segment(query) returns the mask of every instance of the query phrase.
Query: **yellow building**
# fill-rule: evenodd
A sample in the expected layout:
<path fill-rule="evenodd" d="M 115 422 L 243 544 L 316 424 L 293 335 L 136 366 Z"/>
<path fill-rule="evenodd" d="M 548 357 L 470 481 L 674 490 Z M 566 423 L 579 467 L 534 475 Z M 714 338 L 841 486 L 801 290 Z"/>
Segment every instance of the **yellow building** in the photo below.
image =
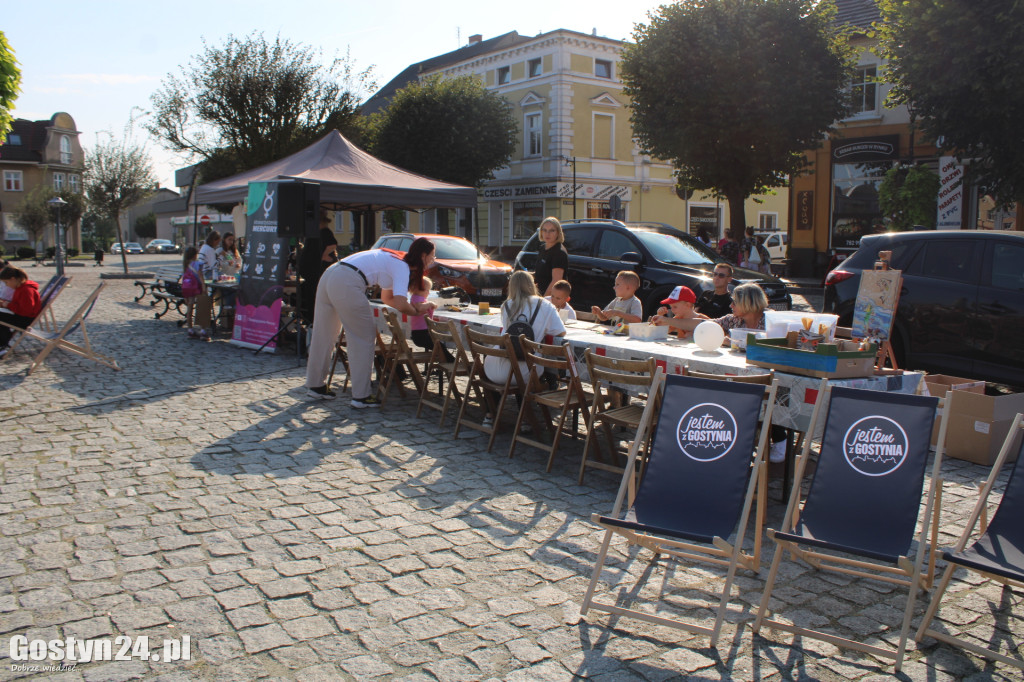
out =
<path fill-rule="evenodd" d="M 729 221 L 727 204 L 699 194 L 686 201 L 678 196 L 671 165 L 640 153 L 631 133 L 629 102 L 618 74 L 623 41 L 561 29 L 528 38 L 513 32 L 485 41 L 477 34 L 462 49 L 410 66 L 367 102 L 363 112 L 370 113 L 384 108 L 393 93 L 414 79 L 439 74 L 452 77 L 472 74 L 512 104 L 522 132 L 512 160 L 481 190 L 477 213 L 477 229 L 471 236 L 468 216 L 458 216 L 452 225 L 438 224 L 431 215 L 411 216 L 406 225 L 427 232 L 448 231 L 477 239 L 481 246 L 510 255 L 517 252 L 546 215 L 554 215 L 560 219 L 609 218 L 617 196 L 622 220 L 665 223 L 694 232 L 705 225 L 716 239 Z M 788 193 L 783 187 L 777 194 L 747 201 L 746 221 L 768 232 L 788 223 Z"/>

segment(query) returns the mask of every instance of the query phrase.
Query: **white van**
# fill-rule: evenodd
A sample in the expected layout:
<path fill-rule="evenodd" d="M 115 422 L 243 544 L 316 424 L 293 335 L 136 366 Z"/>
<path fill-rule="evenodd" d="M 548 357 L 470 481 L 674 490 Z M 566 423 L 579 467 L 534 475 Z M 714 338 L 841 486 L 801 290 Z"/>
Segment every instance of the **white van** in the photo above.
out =
<path fill-rule="evenodd" d="M 764 238 L 764 244 L 770 255 L 772 261 L 779 261 L 785 259 L 788 242 L 788 236 L 787 232 L 778 231 L 759 235 Z"/>

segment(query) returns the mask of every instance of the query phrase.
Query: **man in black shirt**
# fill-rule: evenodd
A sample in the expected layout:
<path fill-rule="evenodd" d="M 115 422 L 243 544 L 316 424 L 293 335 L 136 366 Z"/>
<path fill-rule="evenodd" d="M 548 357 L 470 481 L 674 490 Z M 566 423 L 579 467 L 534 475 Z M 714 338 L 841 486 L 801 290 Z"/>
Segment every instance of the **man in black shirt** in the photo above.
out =
<path fill-rule="evenodd" d="M 726 263 L 718 263 L 714 269 L 713 275 L 714 291 L 705 290 L 699 296 L 695 307 L 697 311 L 713 319 L 719 318 L 731 313 L 732 298 L 728 287 L 732 279 L 733 267 Z"/>

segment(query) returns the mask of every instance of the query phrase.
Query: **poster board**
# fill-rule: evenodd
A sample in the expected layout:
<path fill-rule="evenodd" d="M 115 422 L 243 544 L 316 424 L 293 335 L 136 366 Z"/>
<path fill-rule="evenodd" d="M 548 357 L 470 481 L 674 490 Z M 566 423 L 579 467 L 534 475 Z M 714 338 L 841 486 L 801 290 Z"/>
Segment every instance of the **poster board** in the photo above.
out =
<path fill-rule="evenodd" d="M 901 286 L 901 270 L 864 270 L 862 272 L 854 309 L 852 325 L 852 336 L 859 339 L 868 338 L 883 342 L 890 340 L 892 326 Z"/>

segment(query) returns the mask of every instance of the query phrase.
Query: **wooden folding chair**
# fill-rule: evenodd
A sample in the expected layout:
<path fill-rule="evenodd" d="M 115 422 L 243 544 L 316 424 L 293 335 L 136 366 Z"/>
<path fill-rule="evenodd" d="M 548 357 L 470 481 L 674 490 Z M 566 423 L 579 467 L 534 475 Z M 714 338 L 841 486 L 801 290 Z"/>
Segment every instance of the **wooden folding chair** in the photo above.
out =
<path fill-rule="evenodd" d="M 546 471 L 550 472 L 569 414 L 582 412 L 588 433 L 590 429 L 589 401 L 593 398 L 584 391 L 569 343 L 561 345 L 549 345 L 532 341 L 524 336 L 520 336 L 520 343 L 529 369 L 522 403 L 509 450 L 509 457 L 513 457 L 517 442 L 521 442 L 547 452 L 548 456 Z M 533 404 L 539 406 L 545 418 L 544 423 L 551 432 L 552 441 L 548 444 L 539 440 L 540 434 L 535 431 L 528 435 L 521 432 L 524 416 L 530 418 Z M 546 371 L 563 376 L 564 385 L 549 389 L 540 376 Z M 557 422 L 552 429 L 552 409 L 558 409 Z"/>
<path fill-rule="evenodd" d="M 494 335 L 467 328 L 466 330 L 472 361 L 467 389 L 464 395 L 455 427 L 456 439 L 463 426 L 483 432 L 489 435 L 487 451 L 491 451 L 496 436 L 500 428 L 505 404 L 509 395 L 516 395 L 521 399 L 524 389 L 524 382 L 511 340 L 508 334 Z M 495 382 L 488 378 L 484 370 L 484 364 L 487 357 L 502 359 L 509 363 L 510 370 L 504 382 Z M 477 404 L 475 410 L 481 412 L 478 420 L 472 420 L 468 410 L 471 404 L 471 393 L 477 397 Z M 496 393 L 499 400 L 493 399 Z"/>
<path fill-rule="evenodd" d="M 121 369 L 114 359 L 98 353 L 92 347 L 86 325 L 86 321 L 102 290 L 106 286 L 106 282 L 101 282 L 60 329 L 54 332 L 43 332 L 32 328 L 23 332 L 23 338 L 30 338 L 42 342 L 44 346 L 33 360 L 28 369 L 26 375 L 30 374 L 39 366 L 54 349 L 60 348 L 68 352 L 117 370 Z M 81 329 L 84 341 L 81 345 L 68 341 L 66 337 L 77 329 Z"/>
<path fill-rule="evenodd" d="M 467 354 L 460 335 L 452 320 L 436 320 L 427 316 L 426 321 L 434 345 L 426 369 L 426 381 L 420 395 L 416 416 L 420 417 L 423 407 L 429 407 L 440 412 L 439 426 L 443 425 L 449 405 L 454 401 L 456 407 L 461 407 L 462 394 L 457 385 L 456 378 L 460 376 L 468 376 L 472 365 Z M 440 394 L 437 401 L 431 399 L 429 389 L 430 377 L 436 374 L 439 378 L 439 383 L 443 384 L 443 380 L 447 378 L 448 386 L 442 402 Z M 452 359 L 448 360 L 445 355 L 445 349 L 449 347 Z M 439 394 L 444 388 L 439 385 Z"/>
<path fill-rule="evenodd" d="M 962 568 L 987 580 L 981 586 L 971 579 L 972 590 L 986 585 L 989 580 L 1002 583 L 1005 589 L 1011 587 L 1024 588 L 1024 513 L 1024 425 L 1024 415 L 1017 414 L 989 475 L 980 490 L 979 497 L 965 528 L 954 548 L 943 553 L 943 557 L 948 563 L 916 634 L 917 642 L 928 636 L 986 658 L 1024 669 L 1024 660 L 935 629 L 931 627 L 947 588 L 956 570 Z M 994 487 L 996 479 L 1014 451 L 1017 455 L 1015 463 L 1010 465 L 1010 475 L 999 504 L 990 524 L 985 522 L 989 497 Z M 992 642 L 996 637 L 988 626 L 985 631 L 976 634 L 978 640 Z M 1019 647 L 1019 642 L 1014 635 L 1007 634 L 1005 643 L 1011 652 Z M 957 629 L 974 629 L 974 624 L 964 625 L 958 622 Z M 990 617 L 977 620 L 987 626 L 991 621 Z M 1016 627 L 1010 632 L 1019 632 Z M 1015 447 L 1015 440 L 1021 443 Z M 973 539 L 971 546 L 966 545 Z"/>
<path fill-rule="evenodd" d="M 39 333 L 57 333 L 57 325 L 53 309 L 54 303 L 62 292 L 68 285 L 72 278 L 68 276 L 56 276 L 49 281 L 40 294 L 40 312 L 28 326 L 27 330 Z M 5 321 L 5 316 L 0 313 L 0 324 L 13 330 L 8 353 L 0 359 L 0 363 L 13 356 L 15 350 L 24 338 L 31 338 L 24 335 L 26 330 L 11 324 Z"/>
<path fill-rule="evenodd" d="M 794 485 L 781 529 L 767 531 L 777 545 L 753 629 L 758 634 L 762 624 L 803 637 L 823 640 L 836 646 L 894 659 L 896 672 L 901 668 L 918 589 L 927 587 L 929 578 L 922 569 L 924 557 L 936 539 L 928 540 L 928 530 L 938 527 L 932 517 L 940 512 L 936 499 L 941 480 L 942 453 L 949 410 L 944 411 L 928 489 L 924 496 L 924 512 L 914 546 L 932 432 L 938 402 L 936 398 L 839 387 L 823 387 L 822 398 L 816 403 L 808 433 L 813 433 L 824 403 L 829 404 L 817 467 L 801 509 L 801 485 Z M 907 587 L 909 591 L 896 650 L 789 623 L 764 618 L 782 559 L 786 552 L 815 568 Z M 811 451 L 808 437 L 796 464 L 796 480 L 801 480 Z"/>
<path fill-rule="evenodd" d="M 736 571 L 740 566 L 757 571 L 757 562 L 742 549 L 759 470 L 765 461 L 753 453 L 763 452 L 768 435 L 767 426 L 757 427 L 765 388 L 758 385 L 707 380 L 673 375 L 665 378 L 665 389 L 649 460 L 632 507 L 624 516 L 619 513 L 634 469 L 635 447 L 625 470 L 612 516 L 592 515 L 592 520 L 606 529 L 593 574 L 580 611 L 585 615 L 590 608 L 708 636 L 715 647 L 729 602 Z M 613 533 L 625 537 L 628 542 L 653 551 L 655 562 L 661 555 L 726 567 L 726 575 L 712 625 L 659 615 L 593 599 Z M 768 422 L 774 399 L 768 404 Z M 657 385 L 665 375 L 659 371 Z"/>
<path fill-rule="evenodd" d="M 582 485 L 586 469 L 593 468 L 620 474 L 625 470 L 618 462 L 622 458 L 627 458 L 634 447 L 643 447 L 644 456 L 636 459 L 641 469 L 649 451 L 650 439 L 653 429 L 648 429 L 643 436 L 638 436 L 638 431 L 646 406 L 632 403 L 622 405 L 620 395 L 615 387 L 631 388 L 647 394 L 647 402 L 654 401 L 651 413 L 656 416 L 660 409 L 660 394 L 651 390 L 658 371 L 657 363 L 652 357 L 645 360 L 620 359 L 598 355 L 588 348 L 585 352 L 585 360 L 592 388 L 591 425 L 588 431 L 579 468 L 578 483 Z M 623 438 L 616 434 L 616 430 L 626 430 L 632 437 L 626 452 L 621 452 L 617 445 Z M 599 424 L 609 447 L 609 455 L 606 460 L 598 434 Z M 630 501 L 635 490 L 630 488 Z"/>
<path fill-rule="evenodd" d="M 330 388 L 336 372 L 337 363 L 341 362 L 345 370 L 345 378 L 341 391 L 347 391 L 349 383 L 349 366 L 345 330 L 342 328 L 335 346 L 333 359 L 330 372 L 325 385 Z M 388 344 L 384 341 L 379 332 L 376 332 L 376 347 L 374 361 L 379 388 L 382 379 L 384 366 L 388 352 Z M 404 388 L 399 387 L 404 395 Z"/>
<path fill-rule="evenodd" d="M 391 341 L 388 347 L 382 388 L 379 392 L 381 402 L 385 400 L 392 386 L 397 380 L 400 388 L 402 381 L 399 377 L 403 370 L 408 378 L 412 379 L 418 394 L 422 394 L 426 383 L 417 363 L 425 363 L 431 358 L 431 353 L 427 351 L 415 351 L 409 343 L 398 316 L 397 312 L 391 309 L 384 309 L 383 313 L 391 335 Z"/>

